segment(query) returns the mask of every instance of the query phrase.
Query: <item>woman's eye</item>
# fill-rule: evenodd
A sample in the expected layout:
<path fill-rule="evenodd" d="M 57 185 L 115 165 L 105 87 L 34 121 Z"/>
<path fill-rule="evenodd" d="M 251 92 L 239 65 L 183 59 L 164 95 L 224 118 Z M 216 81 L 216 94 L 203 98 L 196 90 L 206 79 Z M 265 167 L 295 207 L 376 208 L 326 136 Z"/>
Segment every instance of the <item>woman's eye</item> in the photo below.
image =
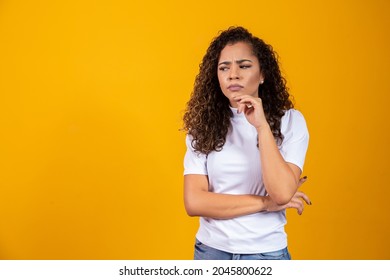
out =
<path fill-rule="evenodd" d="M 228 70 L 228 67 L 220 67 L 219 69 L 220 71 L 224 71 Z"/>
<path fill-rule="evenodd" d="M 245 69 L 249 68 L 252 66 L 250 65 L 241 65 L 240 68 Z"/>

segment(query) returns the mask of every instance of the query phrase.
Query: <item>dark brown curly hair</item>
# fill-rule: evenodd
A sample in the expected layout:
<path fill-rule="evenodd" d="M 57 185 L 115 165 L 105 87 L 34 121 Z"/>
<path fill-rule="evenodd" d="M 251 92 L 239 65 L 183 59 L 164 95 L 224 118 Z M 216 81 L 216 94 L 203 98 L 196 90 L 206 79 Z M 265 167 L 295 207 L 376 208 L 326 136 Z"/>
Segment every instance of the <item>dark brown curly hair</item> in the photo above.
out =
<path fill-rule="evenodd" d="M 222 50 L 226 45 L 241 42 L 248 43 L 252 48 L 254 53 L 258 59 L 264 79 L 264 83 L 260 85 L 258 90 L 259 96 L 262 100 L 265 115 L 274 136 L 279 145 L 283 140 L 283 136 L 281 132 L 281 119 L 286 110 L 293 108 L 293 104 L 290 98 L 286 84 L 286 80 L 282 77 L 278 62 L 278 58 L 272 47 L 260 39 L 254 36 L 246 29 L 242 27 L 230 27 L 213 39 L 200 65 L 199 73 L 196 77 L 192 94 L 186 108 L 183 119 L 184 123 L 183 130 L 192 136 L 192 145 L 195 150 L 206 155 L 213 151 L 220 151 L 225 143 L 228 130 L 231 124 L 230 119 L 233 116 L 228 98 L 224 95 L 220 87 L 217 74 L 218 61 Z"/>

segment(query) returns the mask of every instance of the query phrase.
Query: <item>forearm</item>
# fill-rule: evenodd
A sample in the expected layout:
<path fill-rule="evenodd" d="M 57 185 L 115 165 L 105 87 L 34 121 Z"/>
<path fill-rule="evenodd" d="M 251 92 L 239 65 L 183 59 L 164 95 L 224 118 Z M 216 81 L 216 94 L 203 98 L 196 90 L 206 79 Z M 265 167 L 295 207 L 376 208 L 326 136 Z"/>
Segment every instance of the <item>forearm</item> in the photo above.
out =
<path fill-rule="evenodd" d="M 268 125 L 259 129 L 258 130 L 258 139 L 259 143 L 260 157 L 262 164 L 263 181 L 268 194 L 277 204 L 284 204 L 291 200 L 297 189 L 298 183 L 296 176 L 290 167 L 285 161 L 280 152 L 275 142 L 275 140 L 271 130 Z"/>
<path fill-rule="evenodd" d="M 200 190 L 185 192 L 185 205 L 188 215 L 193 216 L 199 216 L 220 219 L 229 219 L 262 211 L 266 210 L 266 198 L 262 196 L 252 195 L 239 195 L 221 194 Z"/>

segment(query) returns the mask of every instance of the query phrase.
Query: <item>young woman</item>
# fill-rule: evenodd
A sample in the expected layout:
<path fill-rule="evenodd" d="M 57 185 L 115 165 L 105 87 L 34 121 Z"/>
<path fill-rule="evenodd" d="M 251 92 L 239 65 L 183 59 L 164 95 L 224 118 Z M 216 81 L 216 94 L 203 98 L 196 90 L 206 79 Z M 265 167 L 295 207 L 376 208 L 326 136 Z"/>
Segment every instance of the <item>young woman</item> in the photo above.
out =
<path fill-rule="evenodd" d="M 300 179 L 303 167 L 309 136 L 304 118 L 300 112 L 294 109 L 284 79 L 281 75 L 276 55 L 271 47 L 242 27 L 232 27 L 220 33 L 212 42 L 200 66 L 200 71 L 196 78 L 194 89 L 184 115 L 184 128 L 187 133 L 186 141 L 187 149 L 184 160 L 184 202 L 187 213 L 191 216 L 200 216 L 200 226 L 196 236 L 194 259 L 291 259 L 287 247 L 287 238 L 284 228 L 286 221 L 285 208 L 295 208 L 301 215 L 305 203 L 311 204 L 309 198 L 297 189 L 307 178 Z"/>

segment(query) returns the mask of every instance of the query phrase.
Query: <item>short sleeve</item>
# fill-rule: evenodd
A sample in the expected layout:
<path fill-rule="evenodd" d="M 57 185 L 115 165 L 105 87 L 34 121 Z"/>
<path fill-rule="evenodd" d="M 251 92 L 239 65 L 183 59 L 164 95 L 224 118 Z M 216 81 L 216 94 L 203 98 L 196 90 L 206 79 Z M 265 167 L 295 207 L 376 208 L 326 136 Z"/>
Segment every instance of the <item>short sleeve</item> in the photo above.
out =
<path fill-rule="evenodd" d="M 195 152 L 193 147 L 192 146 L 192 138 L 189 134 L 186 137 L 186 144 L 187 148 L 186 153 L 184 159 L 184 175 L 191 174 L 196 174 L 207 175 L 207 156 L 204 154 Z"/>
<path fill-rule="evenodd" d="M 303 168 L 309 140 L 309 135 L 307 127 L 306 122 L 302 114 L 298 111 L 294 109 L 289 109 L 282 118 L 281 123 L 281 131 L 284 137 L 282 144 L 280 148 L 280 151 L 286 162 L 292 163 L 296 165 L 303 171 Z"/>

